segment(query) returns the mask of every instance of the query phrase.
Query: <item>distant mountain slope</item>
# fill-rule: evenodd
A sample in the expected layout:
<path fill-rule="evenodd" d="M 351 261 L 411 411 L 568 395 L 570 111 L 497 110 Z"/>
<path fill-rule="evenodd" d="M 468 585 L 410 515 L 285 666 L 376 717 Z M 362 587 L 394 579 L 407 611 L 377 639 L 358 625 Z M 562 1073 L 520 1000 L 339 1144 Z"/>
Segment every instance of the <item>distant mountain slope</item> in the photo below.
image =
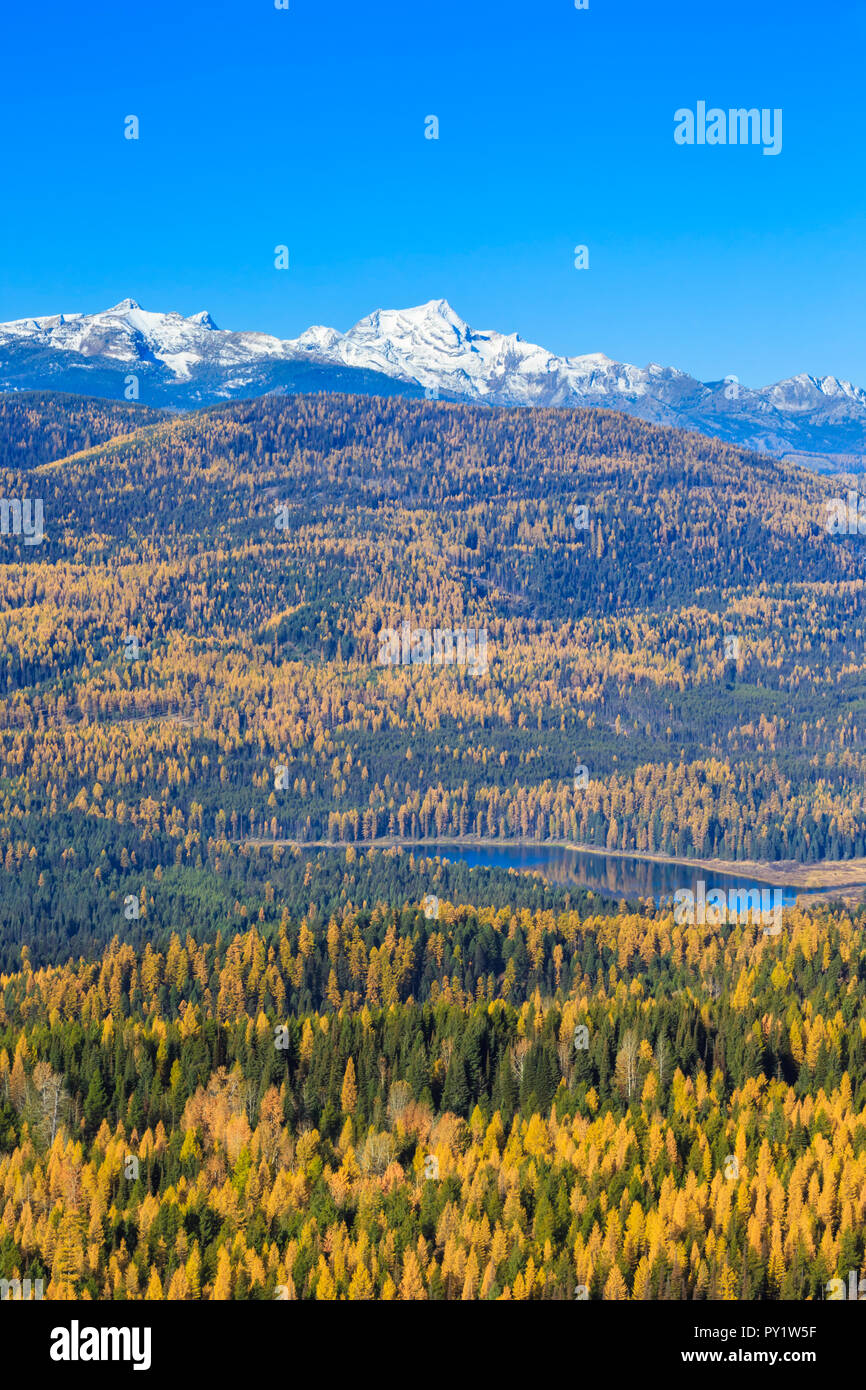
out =
<path fill-rule="evenodd" d="M 377 310 L 345 333 L 317 325 L 290 341 L 260 333 L 219 330 L 206 310 L 190 316 L 145 311 L 131 298 L 97 314 L 60 314 L 0 324 L 0 390 L 51 389 L 119 399 L 132 397 L 150 405 L 183 409 L 269 393 L 344 392 L 363 394 L 429 396 L 504 406 L 607 407 L 653 422 L 697 431 L 775 455 L 796 454 L 817 468 L 843 466 L 854 473 L 866 466 L 866 390 L 834 377 L 802 374 L 766 387 L 751 389 L 731 377 L 707 384 L 678 369 L 652 363 L 643 368 L 620 363 L 600 353 L 562 357 L 512 334 L 471 329 L 443 299 L 405 310 Z"/>
<path fill-rule="evenodd" d="M 342 391 L 362 394 L 423 396 L 423 387 L 396 380 L 387 373 L 315 359 L 309 351 L 264 334 L 220 331 L 205 311 L 186 319 L 176 313 L 150 313 L 128 299 L 96 315 L 62 315 L 0 324 L 0 391 L 52 390 L 113 399 L 136 399 L 151 406 L 189 409 L 233 399 L 254 397 L 274 391 L 289 394 L 322 391 Z"/>

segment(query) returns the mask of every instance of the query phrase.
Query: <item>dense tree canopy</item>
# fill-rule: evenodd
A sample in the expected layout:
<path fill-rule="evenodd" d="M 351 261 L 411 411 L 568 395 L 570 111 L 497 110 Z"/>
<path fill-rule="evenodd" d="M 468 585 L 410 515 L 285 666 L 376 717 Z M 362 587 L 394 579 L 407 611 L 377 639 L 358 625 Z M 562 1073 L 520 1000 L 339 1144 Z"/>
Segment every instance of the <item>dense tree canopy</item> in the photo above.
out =
<path fill-rule="evenodd" d="M 36 395 L 0 398 L 0 485 L 4 499 L 40 499 L 45 515 L 41 545 L 7 527 L 0 546 L 0 1279 L 42 1279 L 49 1298 L 320 1299 L 822 1298 L 828 1279 L 862 1267 L 866 1188 L 866 909 L 788 909 L 777 937 L 752 924 L 680 926 L 664 905 L 615 903 L 533 877 L 442 862 L 445 841 L 561 841 L 680 857 L 814 861 L 866 855 L 862 540 L 824 526 L 835 483 L 722 444 L 599 411 L 510 411 L 354 397 L 263 398 L 175 418 L 99 402 Z M 486 633 L 486 662 L 434 662 L 432 633 Z M 391 630 L 398 660 L 382 663 L 382 633 Z"/>

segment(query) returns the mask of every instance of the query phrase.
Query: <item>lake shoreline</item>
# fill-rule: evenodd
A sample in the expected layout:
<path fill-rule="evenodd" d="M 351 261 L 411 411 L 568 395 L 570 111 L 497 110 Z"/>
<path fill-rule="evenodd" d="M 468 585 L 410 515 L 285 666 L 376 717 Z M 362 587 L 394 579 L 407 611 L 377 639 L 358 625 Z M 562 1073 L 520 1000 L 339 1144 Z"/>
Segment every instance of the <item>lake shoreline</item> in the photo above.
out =
<path fill-rule="evenodd" d="M 791 860 L 771 861 L 730 861 L 721 859 L 675 856 L 655 852 L 610 849 L 563 839 L 538 841 L 534 839 L 463 836 L 424 840 L 395 837 L 380 837 L 370 840 L 344 841 L 317 840 L 304 842 L 290 839 L 264 839 L 256 837 L 246 842 L 262 845 L 277 845 L 305 850 L 320 849 L 405 849 L 430 857 L 442 856 L 449 847 L 456 849 L 544 850 L 559 849 L 607 857 L 679 866 L 745 879 L 753 878 L 775 886 L 810 890 L 810 902 L 818 901 L 818 892 L 823 889 L 836 894 L 842 891 L 866 890 L 866 857 L 844 861 L 818 861 L 810 865 Z"/>

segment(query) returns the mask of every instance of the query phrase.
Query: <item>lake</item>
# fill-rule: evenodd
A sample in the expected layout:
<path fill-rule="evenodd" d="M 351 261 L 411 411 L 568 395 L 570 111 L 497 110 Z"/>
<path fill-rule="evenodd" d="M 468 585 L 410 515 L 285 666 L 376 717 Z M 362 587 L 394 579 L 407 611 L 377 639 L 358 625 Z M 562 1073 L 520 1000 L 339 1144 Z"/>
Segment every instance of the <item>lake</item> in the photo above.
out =
<path fill-rule="evenodd" d="M 774 885 L 758 878 L 715 872 L 698 866 L 664 863 L 635 856 L 616 856 L 546 845 L 519 847 L 444 845 L 419 844 L 412 847 L 414 852 L 464 862 L 470 866 L 494 867 L 539 872 L 550 882 L 565 885 L 573 884 L 588 888 L 610 897 L 632 899 L 651 896 L 657 901 L 670 897 L 678 888 L 695 891 L 698 880 L 703 880 L 707 890 L 753 887 L 771 889 Z M 793 906 L 798 894 L 810 891 L 785 887 L 783 891 L 782 906 Z"/>

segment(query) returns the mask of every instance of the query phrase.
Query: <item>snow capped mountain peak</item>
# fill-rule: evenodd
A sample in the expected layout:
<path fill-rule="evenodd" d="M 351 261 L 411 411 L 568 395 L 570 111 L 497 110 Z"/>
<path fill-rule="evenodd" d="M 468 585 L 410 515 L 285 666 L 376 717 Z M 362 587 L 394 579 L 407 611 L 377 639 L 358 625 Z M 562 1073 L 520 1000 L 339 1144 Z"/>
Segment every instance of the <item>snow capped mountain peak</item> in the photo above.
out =
<path fill-rule="evenodd" d="M 434 325 L 440 320 L 464 330 L 468 327 L 445 298 L 430 300 L 421 304 L 401 309 L 378 309 L 360 320 L 359 324 L 374 322 L 389 324 L 397 322 L 419 326 Z"/>
<path fill-rule="evenodd" d="M 239 334 L 220 331 L 206 309 L 186 318 L 176 311 L 164 313 L 145 310 L 130 296 L 104 310 L 91 315 L 79 313 L 0 324 L 0 370 L 6 342 L 28 340 L 49 352 L 102 362 L 144 367 L 159 363 L 176 383 L 188 383 L 204 368 L 232 368 L 261 358 L 278 358 L 292 354 L 281 341 L 258 333 Z"/>
<path fill-rule="evenodd" d="M 831 376 L 816 377 L 806 373 L 801 373 L 765 388 L 763 393 L 778 406 L 793 412 L 821 408 L 838 411 L 845 410 L 850 403 L 866 408 L 866 390 L 854 386 L 850 381 Z"/>
<path fill-rule="evenodd" d="M 131 311 L 140 310 L 141 307 L 137 301 L 131 298 L 125 298 L 109 308 L 103 311 L 103 316 L 119 316 L 127 313 Z"/>
<path fill-rule="evenodd" d="M 552 356 L 546 350 L 524 342 L 517 334 L 504 335 L 495 331 L 478 332 L 470 328 L 445 299 L 435 299 L 413 307 L 396 310 L 378 310 L 358 321 L 346 334 L 338 336 L 320 348 L 326 360 L 378 370 L 443 394 L 478 400 L 491 400 L 511 404 L 530 404 L 535 390 L 529 378 L 541 372 L 548 375 Z"/>
<path fill-rule="evenodd" d="M 406 309 L 385 310 L 379 309 L 361 319 L 345 337 L 369 341 L 372 335 L 404 343 L 411 341 L 418 343 L 428 340 L 450 342 L 455 338 L 461 342 L 472 336 L 469 327 L 455 312 L 445 299 L 439 299 Z"/>
<path fill-rule="evenodd" d="M 289 340 L 289 346 L 299 351 L 324 356 L 331 352 L 343 335 L 333 328 L 319 325 L 314 325 L 307 329 L 297 339 Z"/>
<path fill-rule="evenodd" d="M 393 313 L 399 313 L 408 320 L 421 324 L 434 324 L 441 321 L 456 329 L 461 334 L 468 332 L 468 324 L 459 316 L 446 299 L 442 298 L 428 301 L 418 306 L 400 311 L 389 311 Z"/>
<path fill-rule="evenodd" d="M 425 315 L 436 314 L 442 317 L 453 319 L 458 318 L 447 299 L 443 298 L 438 298 L 427 301 L 413 310 L 409 310 L 406 312 Z"/>

